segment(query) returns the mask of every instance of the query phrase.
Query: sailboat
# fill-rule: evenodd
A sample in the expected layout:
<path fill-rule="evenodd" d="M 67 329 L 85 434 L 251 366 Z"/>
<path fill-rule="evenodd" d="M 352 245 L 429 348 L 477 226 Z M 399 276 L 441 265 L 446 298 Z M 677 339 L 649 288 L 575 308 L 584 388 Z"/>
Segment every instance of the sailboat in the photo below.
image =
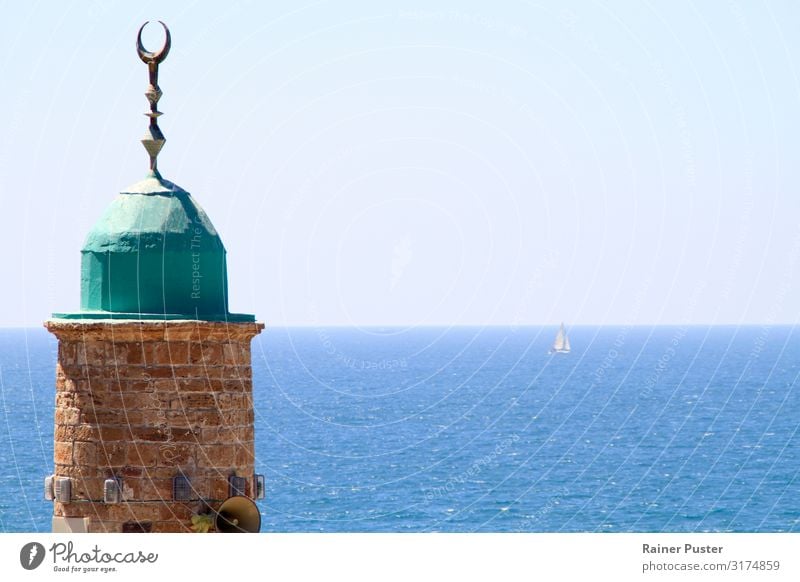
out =
<path fill-rule="evenodd" d="M 571 348 L 570 347 L 569 337 L 568 336 L 565 328 L 563 322 L 562 322 L 556 337 L 553 343 L 549 353 L 569 353 Z"/>

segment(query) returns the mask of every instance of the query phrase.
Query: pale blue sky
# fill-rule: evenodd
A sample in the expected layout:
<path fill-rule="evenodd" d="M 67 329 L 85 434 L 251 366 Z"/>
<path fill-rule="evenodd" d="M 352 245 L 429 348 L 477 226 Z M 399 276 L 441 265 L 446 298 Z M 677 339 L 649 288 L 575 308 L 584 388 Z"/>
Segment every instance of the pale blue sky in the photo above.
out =
<path fill-rule="evenodd" d="M 145 129 L 147 71 L 134 52 L 136 28 L 146 19 L 165 19 L 173 34 L 173 51 L 160 70 L 162 127 L 168 141 L 159 159 L 162 173 L 194 194 L 220 232 L 228 248 L 231 310 L 254 313 L 269 325 L 474 324 L 569 324 L 795 322 L 800 312 L 800 77 L 797 2 L 281 2 L 188 3 L 166 9 L 163 2 L 2 3 L 0 25 L 3 131 L 0 137 L 0 243 L 3 249 L 0 325 L 37 325 L 53 311 L 74 311 L 79 305 L 79 250 L 86 232 L 119 190 L 142 177 L 148 160 L 139 140 Z M 153 48 L 161 41 L 154 26 L 145 38 Z"/>

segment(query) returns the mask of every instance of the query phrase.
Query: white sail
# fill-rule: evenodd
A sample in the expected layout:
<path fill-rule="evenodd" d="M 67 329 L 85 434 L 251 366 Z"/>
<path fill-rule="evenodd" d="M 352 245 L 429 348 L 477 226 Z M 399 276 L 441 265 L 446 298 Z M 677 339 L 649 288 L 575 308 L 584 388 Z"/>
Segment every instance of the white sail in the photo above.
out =
<path fill-rule="evenodd" d="M 555 352 L 563 349 L 565 344 L 565 333 L 563 325 L 562 325 L 558 332 L 556 337 L 553 343 L 552 348 Z"/>
<path fill-rule="evenodd" d="M 551 352 L 558 353 L 568 353 L 570 350 L 570 343 L 563 322 L 560 327 L 551 349 Z"/>

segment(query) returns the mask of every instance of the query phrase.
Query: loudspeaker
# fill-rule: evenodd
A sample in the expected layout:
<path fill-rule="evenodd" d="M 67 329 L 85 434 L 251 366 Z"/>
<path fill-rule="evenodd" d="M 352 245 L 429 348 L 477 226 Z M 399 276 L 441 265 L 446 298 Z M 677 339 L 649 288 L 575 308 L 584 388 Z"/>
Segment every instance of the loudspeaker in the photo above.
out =
<path fill-rule="evenodd" d="M 215 525 L 217 532 L 224 533 L 256 533 L 260 531 L 261 519 L 260 513 L 255 503 L 249 498 L 242 496 L 233 496 L 224 501 L 218 510 Z"/>
<path fill-rule="evenodd" d="M 51 475 L 46 477 L 44 482 L 45 492 L 45 499 L 49 501 L 53 501 L 55 497 L 54 489 L 55 475 Z"/>
<path fill-rule="evenodd" d="M 173 501 L 188 501 L 192 499 L 193 491 L 190 480 L 187 476 L 181 474 L 174 477 L 173 480 Z"/>
<path fill-rule="evenodd" d="M 68 477 L 56 477 L 54 481 L 54 496 L 56 501 L 63 503 L 71 503 L 71 479 Z"/>
<path fill-rule="evenodd" d="M 246 478 L 232 475 L 228 477 L 229 487 L 229 497 L 238 496 L 246 496 L 246 488 L 247 482 Z"/>
<path fill-rule="evenodd" d="M 265 479 L 264 475 L 260 474 L 254 474 L 255 493 L 254 497 L 259 500 L 265 498 Z"/>
<path fill-rule="evenodd" d="M 104 503 L 109 504 L 114 504 L 122 502 L 122 490 L 121 479 L 117 477 L 112 477 L 104 481 Z"/>

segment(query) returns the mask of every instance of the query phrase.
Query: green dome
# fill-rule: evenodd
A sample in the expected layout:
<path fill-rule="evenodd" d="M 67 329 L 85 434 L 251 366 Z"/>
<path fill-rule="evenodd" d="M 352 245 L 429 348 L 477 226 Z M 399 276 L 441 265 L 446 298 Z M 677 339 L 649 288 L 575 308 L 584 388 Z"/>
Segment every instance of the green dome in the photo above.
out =
<path fill-rule="evenodd" d="M 254 321 L 253 315 L 233 314 L 228 313 L 226 249 L 207 215 L 187 191 L 161 177 L 157 172 L 150 172 L 146 178 L 121 192 L 88 234 L 82 250 L 81 275 L 81 312 L 53 316 L 67 318 L 190 319 L 217 321 Z"/>

